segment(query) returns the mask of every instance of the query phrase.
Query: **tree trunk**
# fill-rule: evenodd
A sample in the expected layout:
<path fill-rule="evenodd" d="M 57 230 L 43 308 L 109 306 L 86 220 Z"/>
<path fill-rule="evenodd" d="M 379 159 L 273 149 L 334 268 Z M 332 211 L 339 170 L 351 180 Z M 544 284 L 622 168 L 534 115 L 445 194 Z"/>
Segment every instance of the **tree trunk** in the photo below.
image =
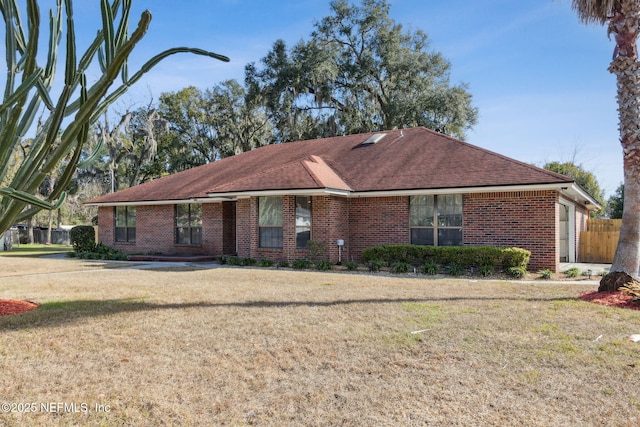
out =
<path fill-rule="evenodd" d="M 620 139 L 623 151 L 624 185 L 624 205 L 620 237 L 610 272 L 602 278 L 598 291 L 617 291 L 619 287 L 638 277 L 640 266 L 640 64 L 637 57 L 637 39 L 640 28 L 637 21 L 640 16 L 640 3 L 636 1 L 622 1 L 609 24 L 609 31 L 615 35 L 616 44 L 614 58 L 608 70 L 617 76 L 617 93 Z"/>
<path fill-rule="evenodd" d="M 34 244 L 35 238 L 34 240 L 33 225 L 33 217 L 29 217 L 27 220 L 27 243 L 30 244 Z"/>
<path fill-rule="evenodd" d="M 53 211 L 49 209 L 48 216 L 48 227 L 46 239 L 46 244 L 51 246 L 52 242 L 52 238 L 53 218 Z"/>

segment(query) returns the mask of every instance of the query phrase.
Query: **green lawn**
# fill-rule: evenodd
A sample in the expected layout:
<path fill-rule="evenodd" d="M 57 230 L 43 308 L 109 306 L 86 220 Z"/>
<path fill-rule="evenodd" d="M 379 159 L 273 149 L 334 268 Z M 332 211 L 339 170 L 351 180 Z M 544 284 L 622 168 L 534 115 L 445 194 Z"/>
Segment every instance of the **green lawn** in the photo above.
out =
<path fill-rule="evenodd" d="M 201 268 L 197 265 L 138 270 L 133 263 L 107 263 L 73 259 L 15 258 L 0 259 L 0 299 L 30 300 L 41 305 L 38 309 L 17 316 L 0 316 L 0 392 L 11 413 L 0 413 L 0 425 L 94 426 L 129 425 L 266 425 L 271 426 L 360 425 L 519 425 L 523 426 L 640 425 L 640 398 L 638 392 L 640 345 L 630 341 L 629 336 L 640 332 L 640 311 L 601 306 L 578 299 L 579 293 L 596 290 L 596 285 L 540 282 L 535 284 L 470 278 L 429 279 L 424 277 L 312 272 L 229 267 Z M 36 411 L 27 414 L 19 404 L 35 404 Z"/>
<path fill-rule="evenodd" d="M 72 251 L 72 246 L 64 245 L 55 245 L 33 244 L 22 244 L 18 246 L 14 246 L 11 251 L 0 251 L 0 257 L 37 257 L 45 255 L 60 253 L 64 253 Z"/>

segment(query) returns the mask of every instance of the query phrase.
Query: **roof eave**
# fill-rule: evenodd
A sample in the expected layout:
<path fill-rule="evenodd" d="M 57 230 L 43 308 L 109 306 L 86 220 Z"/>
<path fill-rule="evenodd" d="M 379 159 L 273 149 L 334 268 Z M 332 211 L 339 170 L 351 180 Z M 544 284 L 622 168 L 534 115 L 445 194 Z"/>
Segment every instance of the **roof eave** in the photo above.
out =
<path fill-rule="evenodd" d="M 527 184 L 507 185 L 500 185 L 488 186 L 444 188 L 417 189 L 397 190 L 385 190 L 361 191 L 351 193 L 351 197 L 382 197 L 402 195 L 424 195 L 453 194 L 491 193 L 496 192 L 531 191 L 546 190 L 557 190 L 562 191 L 565 187 L 569 187 L 573 184 L 570 182 L 564 182 L 560 183 Z"/>
<path fill-rule="evenodd" d="M 130 206 L 159 205 L 193 203 L 217 203 L 227 201 L 231 201 L 253 197 L 282 196 L 315 196 L 330 195 L 349 198 L 407 196 L 416 195 L 463 194 L 503 192 L 552 190 L 560 191 L 566 197 L 576 202 L 583 204 L 589 209 L 600 209 L 600 204 L 573 182 L 558 182 L 556 183 L 505 185 L 472 187 L 405 189 L 391 190 L 355 191 L 331 188 L 289 189 L 260 190 L 217 193 L 210 193 L 205 197 L 198 197 L 186 199 L 174 200 L 146 201 L 130 201 L 95 203 L 87 203 L 86 206 Z"/>
<path fill-rule="evenodd" d="M 589 210 L 598 210 L 602 208 L 600 204 L 576 183 L 572 183 L 570 186 L 562 188 L 563 194 L 571 199 L 575 202 L 582 203 Z"/>

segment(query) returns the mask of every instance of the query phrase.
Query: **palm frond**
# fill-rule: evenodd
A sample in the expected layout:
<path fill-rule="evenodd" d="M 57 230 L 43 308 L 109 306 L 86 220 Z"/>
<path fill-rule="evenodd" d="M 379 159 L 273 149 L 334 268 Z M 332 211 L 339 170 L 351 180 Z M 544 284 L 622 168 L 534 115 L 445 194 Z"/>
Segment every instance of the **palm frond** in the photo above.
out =
<path fill-rule="evenodd" d="M 619 9 L 620 5 L 620 0 L 572 0 L 572 9 L 575 10 L 579 18 L 585 23 L 591 23 L 604 24 L 614 15 L 614 10 Z"/>

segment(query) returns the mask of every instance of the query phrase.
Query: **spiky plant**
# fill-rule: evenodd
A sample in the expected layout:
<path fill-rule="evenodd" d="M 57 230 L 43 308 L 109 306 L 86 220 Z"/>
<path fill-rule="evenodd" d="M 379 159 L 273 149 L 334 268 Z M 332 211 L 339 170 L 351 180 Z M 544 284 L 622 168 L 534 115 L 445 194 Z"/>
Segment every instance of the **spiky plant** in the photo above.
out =
<path fill-rule="evenodd" d="M 64 201 L 66 188 L 79 164 L 83 150 L 87 148 L 89 128 L 109 107 L 146 73 L 169 55 L 184 52 L 207 56 L 227 62 L 227 57 L 197 48 L 178 47 L 166 50 L 149 59 L 136 73 L 128 75 L 127 61 L 134 48 L 147 32 L 151 19 L 151 13 L 144 10 L 134 31 L 129 34 L 129 16 L 133 0 L 100 0 L 102 27 L 85 52 L 77 56 L 72 0 L 57 0 L 56 8 L 49 13 L 49 35 L 46 56 L 39 54 L 39 43 L 41 26 L 40 11 L 36 0 L 26 0 L 26 4 L 19 5 L 17 0 L 0 0 L 0 9 L 5 23 L 6 61 L 7 73 L 0 113 L 0 234 L 16 222 L 28 218 L 42 209 L 55 209 Z M 58 50 L 63 35 L 65 37 L 64 82 L 57 99 L 52 98 L 55 73 L 59 61 Z M 56 184 L 45 201 L 33 195 L 49 174 L 62 165 L 63 167 Z M 43 105 L 46 112 L 38 126 L 37 133 L 26 149 L 21 144 L 27 132 L 33 127 L 35 117 Z M 87 69 L 97 62 L 102 74 L 94 83 L 88 83 L 86 75 Z M 26 10 L 27 26 L 24 25 L 20 14 Z M 14 164 L 19 151 L 24 152 L 16 167 Z M 38 64 L 39 58 L 46 58 L 43 66 Z M 118 78 L 120 82 L 111 89 Z"/>

